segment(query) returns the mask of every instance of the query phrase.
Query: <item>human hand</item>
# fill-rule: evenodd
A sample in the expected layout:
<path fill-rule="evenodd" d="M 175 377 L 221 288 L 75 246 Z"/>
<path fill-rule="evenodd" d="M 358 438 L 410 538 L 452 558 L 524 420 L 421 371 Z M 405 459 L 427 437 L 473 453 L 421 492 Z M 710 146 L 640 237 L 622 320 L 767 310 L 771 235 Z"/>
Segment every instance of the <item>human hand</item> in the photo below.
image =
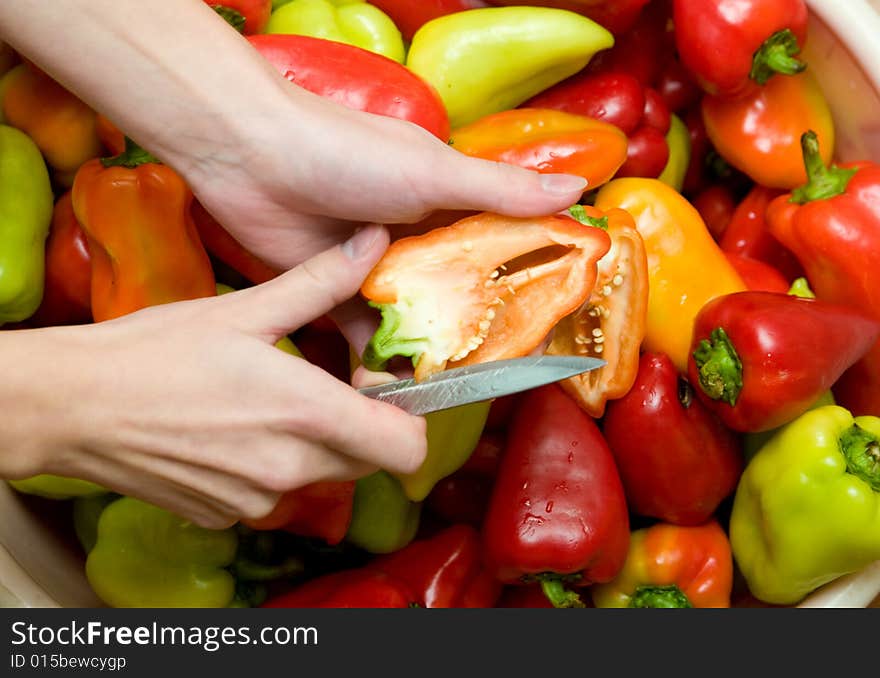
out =
<path fill-rule="evenodd" d="M 425 421 L 384 403 L 366 398 L 313 365 L 273 347 L 281 336 L 325 313 L 355 293 L 363 278 L 388 245 L 387 230 L 373 225 L 362 230 L 343 247 L 334 247 L 268 283 L 226 295 L 152 307 L 111 321 L 83 326 L 7 333 L 21 336 L 22 353 L 39 359 L 6 414 L 17 424 L 0 435 L 0 449 L 15 450 L 18 463 L 6 463 L 6 478 L 49 473 L 90 480 L 120 493 L 150 501 L 206 527 L 222 528 L 241 518 L 258 519 L 271 511 L 281 493 L 316 481 L 355 479 L 380 467 L 397 472 L 413 472 L 426 454 Z"/>

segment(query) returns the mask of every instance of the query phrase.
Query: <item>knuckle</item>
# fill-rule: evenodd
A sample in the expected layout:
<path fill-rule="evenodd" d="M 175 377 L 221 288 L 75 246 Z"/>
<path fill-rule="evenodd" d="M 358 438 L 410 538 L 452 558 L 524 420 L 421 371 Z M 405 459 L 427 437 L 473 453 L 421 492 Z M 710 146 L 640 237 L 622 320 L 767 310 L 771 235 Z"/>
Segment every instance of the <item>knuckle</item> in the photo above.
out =
<path fill-rule="evenodd" d="M 281 497 L 281 493 L 276 491 L 260 491 L 258 490 L 247 494 L 239 503 L 238 509 L 242 518 L 250 520 L 258 520 L 271 514 Z"/>

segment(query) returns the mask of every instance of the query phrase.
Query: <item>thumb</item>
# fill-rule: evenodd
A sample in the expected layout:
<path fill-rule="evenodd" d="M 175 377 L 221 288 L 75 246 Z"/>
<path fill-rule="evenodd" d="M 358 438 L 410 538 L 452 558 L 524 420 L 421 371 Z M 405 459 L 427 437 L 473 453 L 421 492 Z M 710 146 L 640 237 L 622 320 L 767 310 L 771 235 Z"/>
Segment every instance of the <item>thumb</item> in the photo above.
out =
<path fill-rule="evenodd" d="M 366 277 L 387 249 L 389 242 L 389 233 L 383 225 L 371 224 L 355 232 L 350 239 L 305 261 L 294 268 L 270 281 L 237 293 L 240 310 L 238 316 L 246 331 L 273 341 L 330 311 L 355 295 Z"/>
<path fill-rule="evenodd" d="M 449 171 L 433 171 L 433 177 L 443 177 L 444 186 L 431 185 L 440 208 L 469 209 L 481 211 L 490 211 L 513 216 L 525 217 L 552 214 L 565 209 L 578 202 L 588 188 L 586 180 L 579 176 L 564 174 L 543 174 L 509 164 L 468 157 L 449 147 Z"/>

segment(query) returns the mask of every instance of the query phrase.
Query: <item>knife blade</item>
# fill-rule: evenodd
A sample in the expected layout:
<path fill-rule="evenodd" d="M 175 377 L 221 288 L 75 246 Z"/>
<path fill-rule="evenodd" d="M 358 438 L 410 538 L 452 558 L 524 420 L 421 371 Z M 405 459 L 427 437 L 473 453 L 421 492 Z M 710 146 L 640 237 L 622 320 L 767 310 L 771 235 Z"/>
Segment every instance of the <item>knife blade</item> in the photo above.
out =
<path fill-rule="evenodd" d="M 392 404 L 414 415 L 419 415 L 495 398 L 563 380 L 604 366 L 607 362 L 597 358 L 573 356 L 548 356 L 544 355 L 493 361 L 445 370 L 417 383 L 414 379 L 406 379 L 358 389 L 363 395 Z"/>

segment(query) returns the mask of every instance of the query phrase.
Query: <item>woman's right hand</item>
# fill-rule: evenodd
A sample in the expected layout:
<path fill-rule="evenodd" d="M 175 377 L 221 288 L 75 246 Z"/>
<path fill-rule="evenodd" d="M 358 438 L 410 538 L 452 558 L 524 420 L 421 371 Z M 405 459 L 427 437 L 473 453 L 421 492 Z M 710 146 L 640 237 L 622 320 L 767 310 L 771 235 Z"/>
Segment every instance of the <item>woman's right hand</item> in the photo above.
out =
<path fill-rule="evenodd" d="M 14 378 L 0 398 L 0 476 L 15 479 L 44 472 L 89 480 L 120 493 L 154 503 L 206 527 L 222 528 L 242 518 L 256 519 L 270 513 L 281 493 L 316 481 L 354 479 L 381 467 L 396 472 L 414 472 L 426 455 L 425 421 L 393 406 L 367 398 L 310 363 L 274 348 L 275 341 L 354 296 L 363 279 L 388 246 L 388 232 L 381 226 L 367 226 L 346 243 L 323 252 L 266 284 L 225 295 L 153 307 L 110 321 L 83 326 L 0 333 L 1 354 Z"/>

